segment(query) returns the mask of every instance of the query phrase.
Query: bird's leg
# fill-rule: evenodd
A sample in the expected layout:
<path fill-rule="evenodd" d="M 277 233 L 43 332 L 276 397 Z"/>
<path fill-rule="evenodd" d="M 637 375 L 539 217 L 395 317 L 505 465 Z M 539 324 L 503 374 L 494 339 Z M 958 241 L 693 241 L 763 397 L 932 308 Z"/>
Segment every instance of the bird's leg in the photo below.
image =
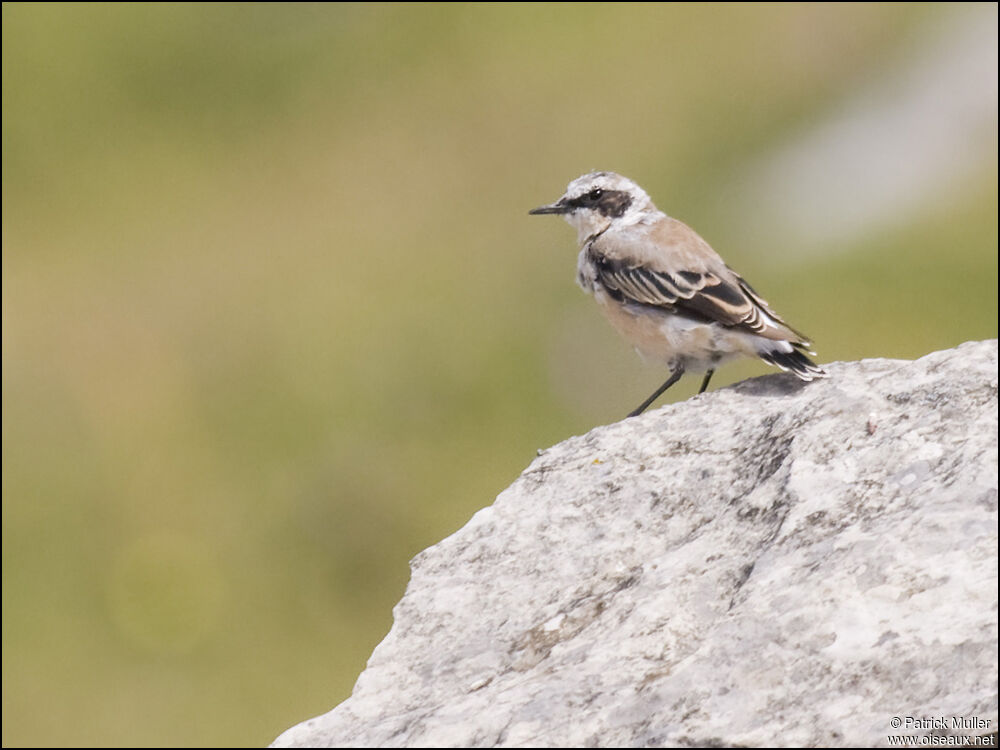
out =
<path fill-rule="evenodd" d="M 714 369 L 709 369 L 706 374 L 703 380 L 700 388 L 698 392 L 700 394 L 704 392 L 707 388 L 712 377 L 714 373 Z"/>
<path fill-rule="evenodd" d="M 678 366 L 671 374 L 669 378 L 648 398 L 642 404 L 629 414 L 627 418 L 636 416 L 640 414 L 654 402 L 658 397 L 679 380 L 684 373 L 684 366 Z"/>

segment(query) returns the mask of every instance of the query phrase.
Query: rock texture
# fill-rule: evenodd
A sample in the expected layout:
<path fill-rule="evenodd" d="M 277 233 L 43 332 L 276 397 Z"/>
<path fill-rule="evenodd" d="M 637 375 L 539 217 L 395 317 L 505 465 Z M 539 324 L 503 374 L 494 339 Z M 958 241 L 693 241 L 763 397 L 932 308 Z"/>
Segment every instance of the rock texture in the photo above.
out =
<path fill-rule="evenodd" d="M 826 365 L 831 378 L 805 385 L 784 374 L 757 378 L 567 440 L 541 453 L 516 482 L 458 532 L 413 559 L 410 587 L 395 609 L 395 625 L 370 659 L 350 698 L 332 711 L 281 734 L 276 746 L 691 746 L 886 746 L 890 735 L 982 735 L 997 728 L 997 342 L 972 342 L 910 362 L 881 360 Z"/>

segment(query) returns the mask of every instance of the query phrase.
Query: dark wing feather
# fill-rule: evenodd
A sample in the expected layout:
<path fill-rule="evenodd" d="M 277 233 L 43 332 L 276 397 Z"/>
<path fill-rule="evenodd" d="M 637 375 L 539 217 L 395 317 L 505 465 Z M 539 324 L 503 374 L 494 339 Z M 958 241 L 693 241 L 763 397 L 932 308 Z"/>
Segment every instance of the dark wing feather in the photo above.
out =
<path fill-rule="evenodd" d="M 783 321 L 743 279 L 726 267 L 727 274 L 687 271 L 670 273 L 602 255 L 592 247 L 588 253 L 597 271 L 597 281 L 615 298 L 623 302 L 651 306 L 730 327 L 736 327 L 770 338 L 799 337 L 793 344 L 808 345 L 807 340 Z M 781 331 L 775 325 L 786 330 Z"/>

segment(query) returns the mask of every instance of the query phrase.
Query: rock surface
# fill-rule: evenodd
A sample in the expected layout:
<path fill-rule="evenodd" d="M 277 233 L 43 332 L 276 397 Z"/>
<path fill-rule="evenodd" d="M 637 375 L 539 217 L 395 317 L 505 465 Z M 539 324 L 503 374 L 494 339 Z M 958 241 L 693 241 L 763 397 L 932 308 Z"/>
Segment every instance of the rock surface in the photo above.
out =
<path fill-rule="evenodd" d="M 911 361 L 872 360 L 826 365 L 830 379 L 803 385 L 787 374 L 761 377 L 572 438 L 541 453 L 516 482 L 458 532 L 413 558 L 411 583 L 395 610 L 395 624 L 373 654 L 347 702 L 280 735 L 275 746 L 693 746 L 886 746 L 890 735 L 981 735 L 997 728 L 997 343 L 973 342 Z"/>

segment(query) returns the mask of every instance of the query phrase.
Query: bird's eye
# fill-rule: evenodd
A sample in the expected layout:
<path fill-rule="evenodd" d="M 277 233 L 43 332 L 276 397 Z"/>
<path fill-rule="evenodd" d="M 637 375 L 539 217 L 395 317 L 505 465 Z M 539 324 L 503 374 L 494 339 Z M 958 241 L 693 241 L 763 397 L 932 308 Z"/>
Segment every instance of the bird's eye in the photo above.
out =
<path fill-rule="evenodd" d="M 588 198 L 593 201 L 600 199 L 603 194 L 603 190 L 599 188 L 595 188 L 588 193 Z"/>

